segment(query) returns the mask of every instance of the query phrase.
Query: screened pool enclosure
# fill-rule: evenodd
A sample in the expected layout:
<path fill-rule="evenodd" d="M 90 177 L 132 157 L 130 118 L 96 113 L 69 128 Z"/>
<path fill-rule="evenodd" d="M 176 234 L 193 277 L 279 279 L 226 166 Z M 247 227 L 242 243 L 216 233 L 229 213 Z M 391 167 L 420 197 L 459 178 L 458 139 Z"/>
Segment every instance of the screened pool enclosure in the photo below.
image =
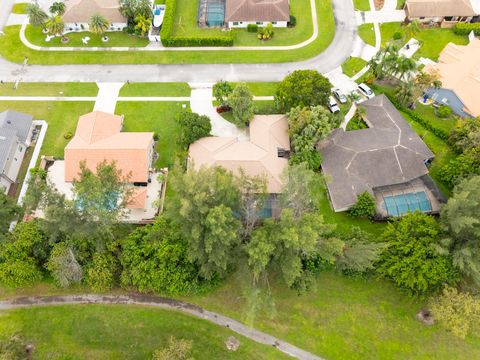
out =
<path fill-rule="evenodd" d="M 197 18 L 197 22 L 200 27 L 220 27 L 224 26 L 225 10 L 225 0 L 200 0 L 199 5 Z"/>

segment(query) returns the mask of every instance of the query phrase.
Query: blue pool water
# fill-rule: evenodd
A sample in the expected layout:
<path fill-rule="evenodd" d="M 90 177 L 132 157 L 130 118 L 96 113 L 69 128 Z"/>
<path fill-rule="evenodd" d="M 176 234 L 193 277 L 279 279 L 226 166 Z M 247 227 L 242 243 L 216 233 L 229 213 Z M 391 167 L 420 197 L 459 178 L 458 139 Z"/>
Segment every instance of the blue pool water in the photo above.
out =
<path fill-rule="evenodd" d="M 403 195 L 387 196 L 384 197 L 384 202 L 381 207 L 386 210 L 389 216 L 394 216 L 396 217 L 401 216 L 409 212 L 413 212 L 417 210 L 424 212 L 428 212 L 432 210 L 432 207 L 430 202 L 424 191 L 421 192 L 402 194 Z"/>
<path fill-rule="evenodd" d="M 209 3 L 207 9 L 207 25 L 210 26 L 223 26 L 224 22 L 224 15 L 225 11 L 224 4 L 222 3 Z"/>
<path fill-rule="evenodd" d="M 155 9 L 154 14 L 155 15 L 160 15 L 161 14 L 161 10 L 159 9 Z"/>

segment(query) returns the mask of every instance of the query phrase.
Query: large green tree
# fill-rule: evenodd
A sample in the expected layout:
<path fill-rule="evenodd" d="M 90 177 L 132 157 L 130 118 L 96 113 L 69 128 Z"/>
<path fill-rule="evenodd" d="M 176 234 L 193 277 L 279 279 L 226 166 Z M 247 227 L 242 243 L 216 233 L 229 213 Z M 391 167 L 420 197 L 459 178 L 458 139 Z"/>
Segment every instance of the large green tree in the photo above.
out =
<path fill-rule="evenodd" d="M 108 29 L 110 25 L 110 22 L 103 16 L 99 14 L 94 14 L 90 17 L 89 22 L 89 28 L 91 32 L 100 36 L 103 37 L 105 33 Z"/>
<path fill-rule="evenodd" d="M 449 254 L 453 257 L 453 263 L 463 274 L 472 279 L 478 284 L 480 284 L 480 182 L 480 176 L 477 176 L 464 180 L 454 189 L 453 195 L 444 206 L 441 211 L 441 223 L 446 235 L 442 241 L 440 246 L 444 253 Z"/>
<path fill-rule="evenodd" d="M 30 25 L 37 27 L 37 26 L 41 26 L 45 29 L 45 23 L 48 19 L 48 15 L 42 10 L 38 4 L 39 3 L 29 3 L 26 8 L 26 13 L 28 16 L 29 21 Z"/>
<path fill-rule="evenodd" d="M 49 17 L 45 24 L 46 29 L 48 29 L 49 33 L 58 36 L 62 35 L 65 25 L 61 17 L 57 15 L 51 15 L 53 16 Z"/>
<path fill-rule="evenodd" d="M 275 97 L 275 101 L 277 106 L 280 111 L 287 112 L 291 109 L 299 106 L 303 107 L 320 105 L 327 106 L 332 86 L 329 80 L 315 70 L 296 70 L 285 77 L 283 81 L 279 85 Z"/>
<path fill-rule="evenodd" d="M 248 124 L 252 119 L 254 115 L 254 108 L 253 97 L 249 89 L 246 84 L 240 83 L 235 87 L 233 91 L 228 98 L 228 104 L 232 109 L 232 113 L 235 120 L 240 124 Z"/>
<path fill-rule="evenodd" d="M 439 243 L 440 237 L 440 229 L 434 217 L 418 212 L 407 214 L 403 217 L 395 220 L 388 225 L 382 237 L 388 247 L 383 251 L 378 268 L 379 272 L 392 279 L 394 283 L 416 295 L 422 295 L 438 289 L 445 283 L 451 282 L 456 278 L 451 256 L 438 254 L 435 248 Z"/>
<path fill-rule="evenodd" d="M 129 24 L 134 25 L 135 23 L 135 18 L 140 15 L 146 18 L 151 19 L 153 16 L 151 8 L 151 4 L 149 0 L 119 0 L 120 8 L 120 12 L 123 16 L 127 18 Z"/>
<path fill-rule="evenodd" d="M 239 209 L 240 195 L 235 178 L 231 172 L 219 167 L 212 168 L 202 168 L 197 171 L 190 168 L 185 174 L 176 169 L 171 176 L 170 184 L 175 195 L 168 208 L 168 214 L 178 225 L 184 238 L 188 244 L 188 258 L 199 266 L 201 275 L 209 280 L 216 275 L 222 276 L 226 274 L 228 266 L 235 261 L 235 252 L 240 242 L 240 221 L 233 216 Z"/>
<path fill-rule="evenodd" d="M 333 130 L 339 126 L 339 122 L 337 118 L 330 113 L 327 109 L 322 106 L 316 106 L 309 108 L 305 108 L 297 107 L 290 110 L 288 118 L 289 128 L 289 133 L 293 150 L 290 160 L 291 164 L 305 163 L 311 170 L 317 170 L 320 166 L 321 158 L 319 153 L 316 148 L 317 143 L 328 136 Z"/>
<path fill-rule="evenodd" d="M 470 151 L 474 149 L 480 149 L 480 117 L 474 119 L 462 119 L 458 120 L 456 125 L 450 134 L 449 143 L 453 146 L 455 150 L 459 152 Z"/>
<path fill-rule="evenodd" d="M 11 222 L 17 219 L 21 212 L 21 207 L 17 206 L 13 198 L 10 197 L 4 193 L 4 188 L 0 186 L 0 241 L 3 240 L 9 228 Z"/>
<path fill-rule="evenodd" d="M 232 86 L 229 82 L 225 81 L 218 81 L 213 87 L 213 94 L 216 99 L 220 104 L 222 106 L 227 106 L 228 104 L 228 98 L 233 91 L 233 87 Z"/>
<path fill-rule="evenodd" d="M 199 139 L 203 137 L 209 136 L 211 131 L 211 124 L 210 120 L 207 116 L 194 113 L 188 110 L 180 112 L 177 119 L 180 129 L 180 133 L 178 139 L 179 144 L 183 149 L 187 149 L 192 143 Z"/>
<path fill-rule="evenodd" d="M 121 283 L 123 287 L 133 287 L 141 292 L 149 292 L 175 294 L 182 294 L 195 291 L 202 284 L 198 272 L 198 267 L 189 260 L 187 252 L 187 242 L 183 239 L 178 226 L 164 216 L 159 216 L 153 224 L 138 228 L 125 239 L 121 241 L 121 262 L 122 266 Z"/>

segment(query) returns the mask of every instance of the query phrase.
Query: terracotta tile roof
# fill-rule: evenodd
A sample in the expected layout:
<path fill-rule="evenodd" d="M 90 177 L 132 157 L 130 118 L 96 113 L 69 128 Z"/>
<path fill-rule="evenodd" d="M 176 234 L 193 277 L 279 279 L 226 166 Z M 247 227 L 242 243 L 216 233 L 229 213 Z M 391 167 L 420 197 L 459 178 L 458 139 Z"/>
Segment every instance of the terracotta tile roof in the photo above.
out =
<path fill-rule="evenodd" d="M 132 194 L 126 207 L 130 209 L 141 209 L 145 208 L 146 201 L 147 197 L 147 187 L 135 187 L 135 188 Z"/>
<path fill-rule="evenodd" d="M 280 147 L 288 151 L 290 147 L 288 132 L 288 123 L 286 115 L 257 115 L 250 124 L 250 141 L 243 141 L 230 137 L 208 137 L 200 139 L 191 145 L 189 151 L 189 158 L 195 168 L 217 166 L 225 168 L 237 174 L 241 168 L 250 176 L 267 176 L 267 192 L 272 193 L 280 193 L 282 185 L 281 175 L 288 164 L 287 158 L 279 158 L 277 152 Z"/>
<path fill-rule="evenodd" d="M 85 161 L 88 168 L 95 171 L 97 164 L 105 160 L 109 162 L 114 161 L 124 176 L 130 175 L 130 182 L 145 182 L 148 180 L 149 160 L 149 156 L 153 143 L 153 132 L 136 133 L 130 132 L 121 133 L 122 118 L 120 116 L 99 112 L 93 112 L 80 117 L 75 135 L 65 148 L 65 181 L 70 182 L 80 173 L 80 162 Z"/>
<path fill-rule="evenodd" d="M 431 69 L 438 69 L 443 88 L 452 90 L 460 98 L 464 105 L 467 112 L 474 116 L 480 116 L 480 102 L 479 98 L 480 90 L 480 39 L 474 38 L 469 44 L 464 46 L 451 43 L 448 44 L 441 53 L 437 65 L 427 67 L 426 70 Z"/>
<path fill-rule="evenodd" d="M 277 21 L 289 21 L 290 10 L 289 7 L 289 0 L 226 0 L 225 21 L 229 22 L 240 21 L 266 21 L 270 22 Z"/>
<path fill-rule="evenodd" d="M 65 12 L 62 18 L 65 23 L 88 23 L 92 15 L 99 14 L 103 16 L 112 23 L 126 23 L 127 19 L 118 11 L 120 6 L 118 0 L 69 0 L 65 2 Z"/>
<path fill-rule="evenodd" d="M 407 15 L 414 18 L 421 17 L 429 17 L 462 16 L 472 16 L 476 15 L 471 3 L 470 0 L 407 0 L 406 5 Z"/>

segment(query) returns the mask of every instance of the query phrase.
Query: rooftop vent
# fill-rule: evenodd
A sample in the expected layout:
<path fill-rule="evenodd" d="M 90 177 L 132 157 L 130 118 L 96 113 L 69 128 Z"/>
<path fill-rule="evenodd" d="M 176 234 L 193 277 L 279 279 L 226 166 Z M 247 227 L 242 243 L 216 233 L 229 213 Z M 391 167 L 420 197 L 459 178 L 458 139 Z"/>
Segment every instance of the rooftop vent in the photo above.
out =
<path fill-rule="evenodd" d="M 289 158 L 290 152 L 291 151 L 281 148 L 277 148 L 277 154 L 279 158 Z"/>

